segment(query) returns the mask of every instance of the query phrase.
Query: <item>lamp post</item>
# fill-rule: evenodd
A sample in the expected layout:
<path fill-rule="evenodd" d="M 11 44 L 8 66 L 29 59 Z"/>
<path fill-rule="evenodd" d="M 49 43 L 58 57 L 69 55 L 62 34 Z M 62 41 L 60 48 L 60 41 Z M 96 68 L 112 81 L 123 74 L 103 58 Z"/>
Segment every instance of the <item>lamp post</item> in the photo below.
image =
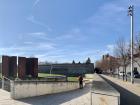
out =
<path fill-rule="evenodd" d="M 52 74 L 52 65 L 51 63 L 50 75 Z"/>
<path fill-rule="evenodd" d="M 133 74 L 133 48 L 134 46 L 133 47 L 134 43 L 133 39 L 134 27 L 134 18 L 133 20 L 134 12 L 134 6 L 132 5 L 130 5 L 128 9 L 128 14 L 131 18 L 131 83 L 134 83 Z"/>

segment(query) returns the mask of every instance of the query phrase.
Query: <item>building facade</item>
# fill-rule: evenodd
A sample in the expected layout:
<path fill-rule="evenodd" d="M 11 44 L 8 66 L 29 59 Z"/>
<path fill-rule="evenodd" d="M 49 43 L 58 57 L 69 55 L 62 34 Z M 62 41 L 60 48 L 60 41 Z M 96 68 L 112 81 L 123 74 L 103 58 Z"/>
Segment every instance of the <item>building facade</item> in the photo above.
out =
<path fill-rule="evenodd" d="M 106 55 L 105 56 L 104 54 L 103 59 L 106 59 L 109 63 L 109 65 L 113 68 L 111 68 L 106 71 L 110 73 L 110 69 L 112 69 L 112 71 L 116 74 L 118 74 L 118 72 L 123 72 L 124 71 L 125 73 L 124 69 L 123 62 L 122 64 L 121 58 L 117 58 L 109 55 L 109 54 Z M 133 66 L 134 66 L 133 70 L 135 70 L 139 72 L 140 74 L 140 58 L 139 54 L 134 54 L 134 59 Z M 132 59 L 127 59 L 126 72 L 126 73 L 131 72 L 131 65 L 130 60 Z M 120 66 L 117 67 L 116 65 L 118 64 L 116 64 L 117 62 Z"/>
<path fill-rule="evenodd" d="M 53 65 L 46 64 L 48 65 L 42 64 L 38 66 L 39 70 L 39 72 L 42 72 L 56 74 L 60 74 L 68 76 L 76 76 L 83 75 L 87 73 L 93 73 L 94 71 L 94 64 L 92 63 L 88 64 L 51 64 Z"/>

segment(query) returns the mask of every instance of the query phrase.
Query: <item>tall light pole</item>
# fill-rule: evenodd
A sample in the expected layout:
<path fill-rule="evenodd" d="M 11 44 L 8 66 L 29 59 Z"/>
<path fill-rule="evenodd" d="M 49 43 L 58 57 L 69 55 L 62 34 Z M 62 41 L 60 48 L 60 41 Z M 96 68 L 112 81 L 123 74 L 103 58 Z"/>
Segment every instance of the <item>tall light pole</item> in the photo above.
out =
<path fill-rule="evenodd" d="M 133 39 L 134 29 L 134 18 L 133 20 L 134 14 L 134 6 L 132 5 L 130 5 L 128 9 L 128 14 L 131 18 L 131 83 L 134 83 L 133 72 L 133 48 L 134 46 L 133 47 L 134 43 Z"/>
<path fill-rule="evenodd" d="M 52 73 L 52 65 L 51 63 L 50 74 L 51 76 Z"/>

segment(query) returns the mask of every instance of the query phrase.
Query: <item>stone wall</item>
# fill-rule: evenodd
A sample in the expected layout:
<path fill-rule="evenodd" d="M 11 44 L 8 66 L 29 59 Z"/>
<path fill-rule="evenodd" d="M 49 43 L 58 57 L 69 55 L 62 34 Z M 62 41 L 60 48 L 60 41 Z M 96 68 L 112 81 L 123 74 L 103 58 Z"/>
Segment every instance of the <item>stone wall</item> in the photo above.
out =
<path fill-rule="evenodd" d="M 37 96 L 43 95 L 56 93 L 68 91 L 76 89 L 80 88 L 79 87 L 79 83 L 77 82 L 55 82 L 39 81 L 11 81 L 11 98 L 16 99 L 24 98 L 28 97 Z"/>
<path fill-rule="evenodd" d="M 89 79 L 93 79 L 94 78 L 94 74 L 85 74 L 85 78 Z"/>

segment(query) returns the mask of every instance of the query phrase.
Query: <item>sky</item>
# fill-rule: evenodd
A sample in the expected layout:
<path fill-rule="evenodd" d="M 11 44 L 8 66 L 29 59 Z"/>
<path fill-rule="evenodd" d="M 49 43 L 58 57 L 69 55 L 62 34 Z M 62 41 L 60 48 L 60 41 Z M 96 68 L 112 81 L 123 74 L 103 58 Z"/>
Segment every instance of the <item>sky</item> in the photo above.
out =
<path fill-rule="evenodd" d="M 20 56 L 33 57 L 38 57 L 39 61 L 64 62 L 72 62 L 72 60 L 84 62 L 89 56 L 94 63 L 97 59 L 101 59 L 102 55 L 108 53 L 113 54 L 113 47 L 117 39 L 121 37 L 125 38 L 128 42 L 130 39 L 130 18 L 127 14 L 128 7 L 131 3 L 135 6 L 134 27 L 135 27 L 134 34 L 137 35 L 140 33 L 140 0 L 80 0 L 0 0 L 0 55 Z"/>

